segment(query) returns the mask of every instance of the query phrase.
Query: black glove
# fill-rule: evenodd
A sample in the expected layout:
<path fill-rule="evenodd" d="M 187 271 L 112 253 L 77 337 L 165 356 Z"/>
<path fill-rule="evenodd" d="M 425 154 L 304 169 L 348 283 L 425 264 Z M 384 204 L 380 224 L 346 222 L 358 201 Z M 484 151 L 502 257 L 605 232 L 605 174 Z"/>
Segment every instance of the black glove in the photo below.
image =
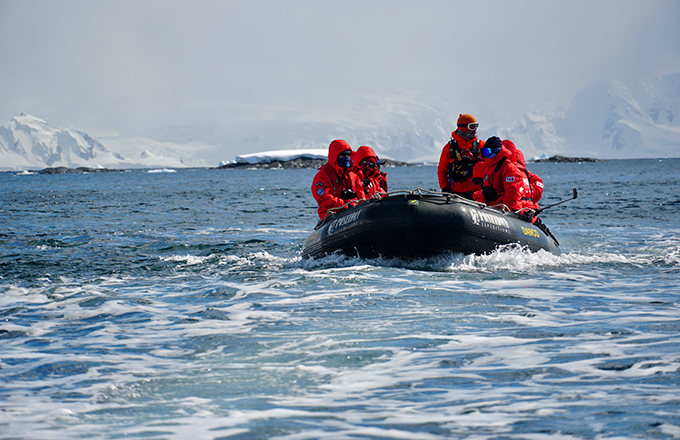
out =
<path fill-rule="evenodd" d="M 358 198 L 355 192 L 353 190 L 349 189 L 342 190 L 341 197 L 346 200 Z"/>
<path fill-rule="evenodd" d="M 451 193 L 453 193 L 453 191 L 451 187 L 449 186 L 444 186 L 446 187 L 442 188 L 442 192 Z"/>
<path fill-rule="evenodd" d="M 497 199 L 497 196 L 495 192 L 492 188 L 488 186 L 484 186 L 481 191 L 487 204 L 487 205 Z"/>

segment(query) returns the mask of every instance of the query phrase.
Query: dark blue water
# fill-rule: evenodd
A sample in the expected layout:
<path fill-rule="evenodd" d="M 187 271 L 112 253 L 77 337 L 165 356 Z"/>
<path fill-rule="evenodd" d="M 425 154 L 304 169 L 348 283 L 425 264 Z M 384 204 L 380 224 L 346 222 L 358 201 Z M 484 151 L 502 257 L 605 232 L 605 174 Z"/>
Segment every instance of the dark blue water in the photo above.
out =
<path fill-rule="evenodd" d="M 0 174 L 0 439 L 129 438 L 160 439 L 352 439 L 385 438 L 416 439 L 548 439 L 679 438 L 680 426 L 680 159 L 567 164 L 534 164 L 529 167 L 546 181 L 543 207 L 570 197 L 573 186 L 579 188 L 579 198 L 546 211 L 541 217 L 561 242 L 563 256 L 508 249 L 484 256 L 451 255 L 425 260 L 361 260 L 336 256 L 304 262 L 300 257 L 301 244 L 318 220 L 310 189 L 315 170 L 221 170 L 183 169 L 173 173 L 141 171 L 69 175 Z M 387 168 L 391 190 L 435 189 L 435 167 Z"/>

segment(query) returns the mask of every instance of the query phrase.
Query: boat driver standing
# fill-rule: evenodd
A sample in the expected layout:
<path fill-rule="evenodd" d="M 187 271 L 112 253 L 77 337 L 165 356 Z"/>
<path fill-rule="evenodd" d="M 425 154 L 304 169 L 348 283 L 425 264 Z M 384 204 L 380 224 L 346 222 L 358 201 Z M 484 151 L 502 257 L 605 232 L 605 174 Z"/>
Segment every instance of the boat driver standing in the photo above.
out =
<path fill-rule="evenodd" d="M 460 114 L 457 123 L 457 128 L 452 134 L 452 139 L 443 147 L 438 167 L 438 177 L 440 188 L 445 192 L 456 194 L 468 199 L 472 200 L 474 192 L 482 187 L 472 182 L 474 165 L 481 160 L 480 151 L 485 142 L 477 139 L 477 131 L 479 124 L 473 116 L 468 114 Z"/>
<path fill-rule="evenodd" d="M 348 143 L 343 140 L 334 140 L 329 144 L 328 162 L 321 167 L 314 178 L 311 190 L 314 197 L 318 204 L 318 214 L 321 220 L 325 218 L 329 209 L 342 207 L 349 202 L 356 202 L 365 198 L 361 180 L 353 170 L 351 156 L 353 151 Z M 347 207 L 355 206 L 351 204 Z"/>

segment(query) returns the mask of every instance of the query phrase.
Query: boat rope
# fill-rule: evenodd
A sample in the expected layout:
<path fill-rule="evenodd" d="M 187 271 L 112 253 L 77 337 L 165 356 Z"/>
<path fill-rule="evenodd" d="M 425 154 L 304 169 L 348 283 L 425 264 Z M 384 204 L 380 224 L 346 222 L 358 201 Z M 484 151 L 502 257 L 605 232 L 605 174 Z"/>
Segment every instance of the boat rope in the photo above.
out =
<path fill-rule="evenodd" d="M 386 192 L 380 192 L 375 194 L 390 196 L 401 195 L 415 195 L 419 196 L 426 195 L 435 195 L 444 196 L 450 199 L 455 198 L 469 202 L 475 203 L 481 207 L 486 207 L 487 205 L 483 203 L 461 197 L 459 195 L 446 192 L 430 190 L 418 187 L 412 190 L 401 190 Z M 319 223 L 323 223 L 328 216 L 344 210 L 350 207 L 357 206 L 364 203 L 372 201 L 374 199 L 363 199 L 359 200 L 351 200 L 338 207 L 328 209 L 325 218 Z M 500 211 L 504 213 L 514 213 L 521 216 L 531 218 L 533 217 L 531 210 L 524 208 L 514 211 L 510 210 L 505 204 L 498 204 L 489 207 Z"/>

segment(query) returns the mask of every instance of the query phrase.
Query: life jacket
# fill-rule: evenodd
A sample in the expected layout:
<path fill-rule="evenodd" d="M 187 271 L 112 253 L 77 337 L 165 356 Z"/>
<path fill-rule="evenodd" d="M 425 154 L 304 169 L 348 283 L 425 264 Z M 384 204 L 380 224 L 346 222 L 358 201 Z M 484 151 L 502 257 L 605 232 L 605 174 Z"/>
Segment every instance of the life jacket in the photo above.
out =
<path fill-rule="evenodd" d="M 468 149 L 464 149 L 459 146 L 457 140 L 453 138 L 448 142 L 449 148 L 449 165 L 447 171 L 447 176 L 449 180 L 455 183 L 463 182 L 464 180 L 472 178 L 475 164 L 481 160 L 479 148 L 480 142 L 476 138 L 471 144 L 472 146 Z"/>
<path fill-rule="evenodd" d="M 463 196 L 469 198 L 473 192 L 480 189 L 480 185 L 472 183 L 471 179 L 473 171 L 474 164 L 480 160 L 479 150 L 484 147 L 484 141 L 476 139 L 469 141 L 463 138 L 455 131 L 451 135 L 451 140 L 443 146 L 437 170 L 438 181 L 441 189 L 449 187 L 452 192 Z M 459 168 L 455 167 L 458 163 Z"/>

